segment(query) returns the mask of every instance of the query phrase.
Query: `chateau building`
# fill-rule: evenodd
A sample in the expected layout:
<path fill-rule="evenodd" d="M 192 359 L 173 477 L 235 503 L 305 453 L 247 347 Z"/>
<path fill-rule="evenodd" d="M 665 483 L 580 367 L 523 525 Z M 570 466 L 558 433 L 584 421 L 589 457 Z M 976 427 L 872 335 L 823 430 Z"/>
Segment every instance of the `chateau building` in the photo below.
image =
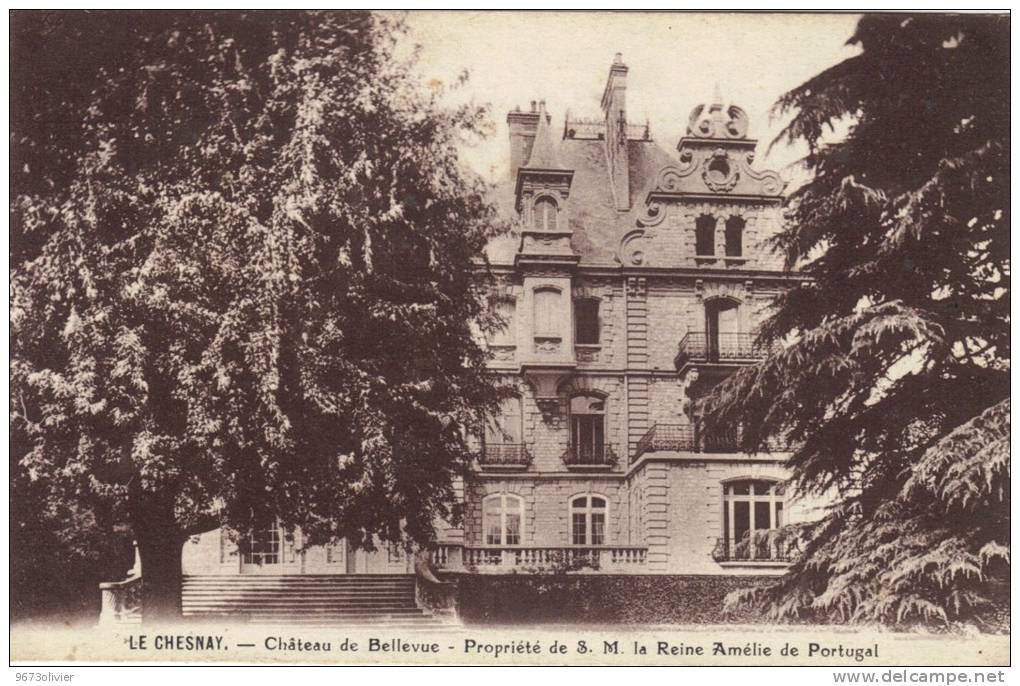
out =
<path fill-rule="evenodd" d="M 757 169 L 747 113 L 719 97 L 693 108 L 675 152 L 656 143 L 648 126 L 629 123 L 626 100 L 628 69 L 618 55 L 610 68 L 601 103 L 602 118 L 554 120 L 542 101 L 508 114 L 510 157 L 509 180 L 498 188 L 498 203 L 514 229 L 491 243 L 487 254 L 497 285 L 489 300 L 507 324 L 487 337 L 491 368 L 519 390 L 480 436 L 477 462 L 461 487 L 466 513 L 461 528 L 444 528 L 431 562 L 438 572 L 476 574 L 565 570 L 581 574 L 756 575 L 783 573 L 789 553 L 763 532 L 815 515 L 816 502 L 796 496 L 788 486 L 784 447 L 756 455 L 741 454 L 734 445 L 738 427 L 720 434 L 701 430 L 698 400 L 727 375 L 761 357 L 754 334 L 764 307 L 792 278 L 764 242 L 780 229 L 783 182 L 776 172 Z M 415 566 L 400 550 L 352 551 L 343 546 L 302 548 L 299 536 L 272 530 L 256 533 L 239 551 L 222 532 L 209 532 L 184 545 L 185 576 L 241 575 L 412 574 Z"/>

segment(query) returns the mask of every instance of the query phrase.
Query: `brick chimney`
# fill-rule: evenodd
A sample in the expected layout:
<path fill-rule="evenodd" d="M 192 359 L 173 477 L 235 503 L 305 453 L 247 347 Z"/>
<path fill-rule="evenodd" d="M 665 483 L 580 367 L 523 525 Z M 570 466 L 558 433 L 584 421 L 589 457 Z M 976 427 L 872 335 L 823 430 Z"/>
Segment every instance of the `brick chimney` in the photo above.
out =
<path fill-rule="evenodd" d="M 510 146 L 510 175 L 512 179 L 516 178 L 518 169 L 529 160 L 539 120 L 538 102 L 531 100 L 530 111 L 522 112 L 519 107 L 507 114 L 507 122 L 509 126 Z"/>
<path fill-rule="evenodd" d="M 630 209 L 629 166 L 627 144 L 626 81 L 628 67 L 623 63 L 621 53 L 616 53 L 609 75 L 601 103 L 603 111 L 606 131 L 605 144 L 607 163 L 616 209 L 625 210 Z"/>

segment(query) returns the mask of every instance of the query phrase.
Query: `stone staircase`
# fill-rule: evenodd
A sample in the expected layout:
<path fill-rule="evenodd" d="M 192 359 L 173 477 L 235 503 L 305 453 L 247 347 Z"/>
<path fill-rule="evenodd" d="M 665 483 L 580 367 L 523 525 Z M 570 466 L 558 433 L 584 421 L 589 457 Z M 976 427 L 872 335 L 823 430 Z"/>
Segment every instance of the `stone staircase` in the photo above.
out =
<path fill-rule="evenodd" d="M 243 621 L 253 624 L 292 624 L 326 626 L 380 625 L 390 627 L 457 626 L 452 618 L 434 616 L 419 608 L 416 602 L 414 575 L 328 575 L 224 576 L 184 576 L 182 590 L 182 610 L 185 618 L 236 621 Z"/>

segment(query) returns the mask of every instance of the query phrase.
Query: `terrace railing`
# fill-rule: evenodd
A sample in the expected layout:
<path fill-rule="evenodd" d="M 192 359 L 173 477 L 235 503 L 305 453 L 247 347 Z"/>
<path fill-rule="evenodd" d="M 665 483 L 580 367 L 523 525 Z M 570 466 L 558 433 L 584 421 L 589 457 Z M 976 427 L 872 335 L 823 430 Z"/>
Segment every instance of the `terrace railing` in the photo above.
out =
<path fill-rule="evenodd" d="M 773 531 L 760 531 L 753 536 L 744 536 L 740 541 L 733 541 L 726 538 L 719 538 L 713 551 L 712 556 L 716 562 L 782 562 L 787 563 L 793 561 L 799 553 L 799 549 L 795 541 L 778 535 Z"/>
<path fill-rule="evenodd" d="M 611 446 L 607 445 L 600 448 L 569 446 L 562 456 L 563 463 L 569 467 L 613 467 L 620 461 Z"/>
<path fill-rule="evenodd" d="M 486 444 L 478 456 L 478 463 L 484 469 L 525 469 L 531 464 L 533 459 L 525 444 L 521 443 L 511 444 Z"/>
<path fill-rule="evenodd" d="M 740 430 L 734 429 L 719 433 L 706 432 L 698 423 L 693 424 L 654 424 L 638 442 L 633 460 L 646 453 L 665 451 L 711 453 L 731 453 L 740 452 Z M 782 442 L 777 440 L 768 442 L 768 451 L 773 452 L 785 452 L 791 449 Z"/>
<path fill-rule="evenodd" d="M 729 363 L 750 362 L 763 358 L 767 349 L 757 344 L 755 333 L 719 333 L 711 335 L 705 332 L 692 331 L 687 333 L 680 341 L 675 363 L 678 370 L 690 362 L 721 363 Z"/>

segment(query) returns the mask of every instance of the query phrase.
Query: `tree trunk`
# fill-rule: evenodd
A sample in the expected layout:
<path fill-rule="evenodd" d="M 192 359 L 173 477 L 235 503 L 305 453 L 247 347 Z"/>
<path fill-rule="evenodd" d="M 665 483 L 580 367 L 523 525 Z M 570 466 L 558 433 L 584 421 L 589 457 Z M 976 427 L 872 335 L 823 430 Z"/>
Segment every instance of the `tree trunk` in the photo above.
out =
<path fill-rule="evenodd" d="M 138 494 L 132 514 L 132 526 L 138 545 L 142 571 L 142 623 L 161 623 L 178 621 L 181 616 L 182 553 L 184 538 L 174 516 L 173 503 L 165 498 L 148 494 Z"/>

